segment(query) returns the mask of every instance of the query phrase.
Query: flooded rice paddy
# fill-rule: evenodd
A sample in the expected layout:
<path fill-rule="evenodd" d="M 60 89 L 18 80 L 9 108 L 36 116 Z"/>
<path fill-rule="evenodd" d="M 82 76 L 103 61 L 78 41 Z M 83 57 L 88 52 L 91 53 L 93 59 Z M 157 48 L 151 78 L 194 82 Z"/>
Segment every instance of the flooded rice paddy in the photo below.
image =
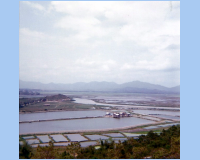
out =
<path fill-rule="evenodd" d="M 51 138 L 56 142 L 68 142 L 68 140 L 62 135 L 50 135 Z"/>
<path fill-rule="evenodd" d="M 98 140 L 102 139 L 102 140 L 110 138 L 102 135 L 84 135 L 91 140 Z"/>
<path fill-rule="evenodd" d="M 112 129 L 116 129 L 121 128 L 134 126 L 146 124 L 150 124 L 154 122 L 154 121 L 144 119 L 133 117 L 125 117 L 127 118 L 122 118 L 118 119 L 114 118 L 101 118 L 85 119 L 64 120 L 58 121 L 35 122 L 31 123 L 20 123 L 19 126 L 19 134 L 38 133 L 57 132 L 77 131 L 84 131 L 97 130 Z"/>
<path fill-rule="evenodd" d="M 143 118 L 156 121 L 160 121 L 160 119 L 158 118 L 146 116 L 143 116 Z"/>
<path fill-rule="evenodd" d="M 45 120 L 56 119 L 71 118 L 75 118 L 88 117 L 92 117 L 101 116 L 105 115 L 105 111 L 97 110 L 88 110 L 86 111 L 59 111 L 51 112 L 35 113 L 28 113 L 20 114 L 19 117 L 19 121 L 30 121 Z"/>
<path fill-rule="evenodd" d="M 112 133 L 108 134 L 104 134 L 102 135 L 113 137 L 125 137 L 120 133 Z"/>
<path fill-rule="evenodd" d="M 25 136 L 27 137 L 23 137 L 23 139 L 34 139 L 36 137 L 32 136 Z"/>
<path fill-rule="evenodd" d="M 117 141 L 122 141 L 120 142 L 127 140 L 127 138 L 112 138 L 112 140 Z"/>
<path fill-rule="evenodd" d="M 180 120 L 180 117 L 167 115 L 156 115 L 156 117 L 166 119 L 176 120 Z"/>
<path fill-rule="evenodd" d="M 40 135 L 42 136 L 37 136 L 37 138 L 41 140 L 43 143 L 47 143 L 51 140 L 48 135 Z"/>
<path fill-rule="evenodd" d="M 23 141 L 19 141 L 19 144 L 22 145 L 25 143 Z"/>
<path fill-rule="evenodd" d="M 41 142 L 37 139 L 29 139 L 25 141 L 29 144 L 36 144 Z"/>
<path fill-rule="evenodd" d="M 82 142 L 80 143 L 81 147 L 86 147 L 96 145 L 98 143 L 95 141 L 92 141 L 88 142 Z"/>
<path fill-rule="evenodd" d="M 67 142 L 63 143 L 54 143 L 54 146 L 67 146 L 71 144 L 71 142 Z"/>
<path fill-rule="evenodd" d="M 146 135 L 144 134 L 139 134 L 127 133 L 122 133 L 128 137 L 137 137 L 141 135 Z"/>
<path fill-rule="evenodd" d="M 158 126 L 147 126 L 149 127 L 144 127 L 144 129 L 155 129 L 160 127 Z"/>
<path fill-rule="evenodd" d="M 172 123 L 174 124 L 170 124 L 158 125 L 160 127 L 169 127 L 175 125 L 180 125 L 180 123 Z"/>
<path fill-rule="evenodd" d="M 166 127 L 170 127 L 174 125 L 180 125 L 180 123 L 173 123 L 169 124 L 157 125 L 145 127 L 143 128 L 148 130 L 151 129 L 162 128 Z"/>
<path fill-rule="evenodd" d="M 121 143 L 127 140 L 128 139 L 125 139 L 121 140 L 114 140 L 115 143 L 120 143 L 121 141 Z"/>
<path fill-rule="evenodd" d="M 42 147 L 49 146 L 49 144 L 47 143 L 43 143 L 45 144 L 33 144 L 30 146 L 34 147 L 38 147 L 38 146 Z"/>
<path fill-rule="evenodd" d="M 89 140 L 79 134 L 65 134 L 65 136 L 67 136 L 70 140 L 71 141 L 73 142 L 78 141 L 85 141 Z"/>
<path fill-rule="evenodd" d="M 133 110 L 133 113 L 141 114 L 152 115 L 160 114 L 165 115 L 176 116 L 180 116 L 180 112 L 178 111 L 166 111 L 152 110 Z"/>

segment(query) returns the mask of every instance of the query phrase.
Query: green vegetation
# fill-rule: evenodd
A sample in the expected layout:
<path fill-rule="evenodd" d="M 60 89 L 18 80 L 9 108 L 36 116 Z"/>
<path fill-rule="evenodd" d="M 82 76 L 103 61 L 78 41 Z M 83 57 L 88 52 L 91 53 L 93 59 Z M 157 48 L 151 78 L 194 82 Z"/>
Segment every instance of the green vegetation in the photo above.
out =
<path fill-rule="evenodd" d="M 147 134 L 149 132 L 147 131 L 139 131 L 141 132 L 137 132 L 137 134 Z M 159 133 L 163 131 L 161 130 L 156 129 L 158 130 L 153 130 L 154 133 Z M 167 127 L 166 126 L 166 128 L 167 128 Z"/>
<path fill-rule="evenodd" d="M 19 89 L 19 95 L 40 95 L 39 91 L 40 93 L 40 90 L 34 89 Z"/>
<path fill-rule="evenodd" d="M 60 94 L 56 95 L 48 96 L 45 97 L 39 98 L 20 98 L 19 101 L 19 105 L 21 108 L 28 105 L 32 105 L 37 104 L 42 102 L 51 101 L 62 101 L 64 100 L 71 101 L 72 99 L 64 95 Z"/>
<path fill-rule="evenodd" d="M 101 141 L 100 145 L 101 146 L 95 149 L 95 146 L 90 146 L 82 149 L 79 143 L 71 143 L 71 145 L 64 147 L 54 147 L 53 142 L 49 142 L 49 146 L 42 147 L 32 148 L 27 144 L 25 144 L 19 147 L 19 158 L 46 159 L 142 159 L 146 157 L 157 159 L 180 159 L 180 125 L 176 125 L 178 126 L 173 126 L 166 130 L 163 129 L 160 134 L 154 133 L 153 131 L 149 131 L 146 135 L 142 135 L 137 139 L 130 138 L 127 141 L 116 143 L 110 140 L 108 141 Z"/>
<path fill-rule="evenodd" d="M 94 105 L 82 104 L 74 103 L 72 98 L 66 96 L 61 94 L 56 94 L 58 95 L 53 95 L 44 97 L 36 98 L 20 98 L 19 101 L 19 111 L 22 112 L 31 112 L 40 111 L 57 110 L 69 110 L 86 109 L 90 109 L 94 107 Z M 100 108 L 102 106 L 95 106 L 96 109 Z"/>
<path fill-rule="evenodd" d="M 31 146 L 30 145 L 29 146 L 27 142 L 23 141 L 23 145 L 19 145 L 19 158 L 22 159 L 28 159 L 33 156 L 32 151 L 33 151 Z"/>

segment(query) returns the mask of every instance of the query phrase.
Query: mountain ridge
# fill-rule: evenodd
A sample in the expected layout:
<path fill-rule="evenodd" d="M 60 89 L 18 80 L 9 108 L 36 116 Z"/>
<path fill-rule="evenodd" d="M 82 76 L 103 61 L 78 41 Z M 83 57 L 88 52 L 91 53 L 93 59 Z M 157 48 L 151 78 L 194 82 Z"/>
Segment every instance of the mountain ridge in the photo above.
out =
<path fill-rule="evenodd" d="M 100 82 L 94 81 L 86 83 L 87 82 L 78 82 L 69 84 L 57 83 L 50 83 L 46 84 L 39 82 L 31 82 L 19 80 L 19 88 L 22 89 L 32 89 L 51 90 L 56 90 L 75 91 L 95 91 L 116 92 L 135 93 L 180 93 L 180 85 L 173 87 L 166 87 L 161 85 L 153 84 L 145 82 L 137 81 L 128 82 L 120 84 L 118 84 L 114 82 L 108 82 L 104 81 Z"/>

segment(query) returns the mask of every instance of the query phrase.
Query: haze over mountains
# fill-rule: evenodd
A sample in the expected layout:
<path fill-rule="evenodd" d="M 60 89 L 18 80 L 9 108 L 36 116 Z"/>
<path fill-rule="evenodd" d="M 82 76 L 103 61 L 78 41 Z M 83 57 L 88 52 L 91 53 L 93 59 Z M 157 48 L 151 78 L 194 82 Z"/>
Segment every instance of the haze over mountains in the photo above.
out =
<path fill-rule="evenodd" d="M 134 81 L 126 83 L 120 84 L 119 84 L 112 82 L 97 82 L 95 81 L 87 83 L 81 82 L 71 84 L 51 83 L 45 84 L 38 82 L 31 82 L 19 80 L 19 88 L 22 89 L 34 89 L 49 90 L 53 90 L 72 91 L 88 91 L 103 92 L 107 92 L 136 93 L 180 93 L 180 85 L 175 87 L 170 88 L 159 85 L 152 84 L 144 82 L 138 81 Z"/>

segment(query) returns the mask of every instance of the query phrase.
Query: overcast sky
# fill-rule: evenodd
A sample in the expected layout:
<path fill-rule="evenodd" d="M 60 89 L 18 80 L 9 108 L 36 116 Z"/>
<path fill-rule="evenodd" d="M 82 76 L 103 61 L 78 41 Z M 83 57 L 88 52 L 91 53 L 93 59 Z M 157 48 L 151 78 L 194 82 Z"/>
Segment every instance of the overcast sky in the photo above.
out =
<path fill-rule="evenodd" d="M 115 82 L 119 84 L 137 80 L 165 86 L 172 87 L 180 84 L 180 2 L 171 2 L 167 1 L 155 2 L 150 2 L 146 1 L 141 2 L 129 1 L 125 2 L 119 1 L 96 1 L 92 2 L 70 1 L 38 2 L 20 1 L 19 43 L 20 47 L 19 54 L 19 76 L 20 80 L 47 83 L 53 82 L 56 83 L 71 83 L 80 82 L 103 81 Z"/>

